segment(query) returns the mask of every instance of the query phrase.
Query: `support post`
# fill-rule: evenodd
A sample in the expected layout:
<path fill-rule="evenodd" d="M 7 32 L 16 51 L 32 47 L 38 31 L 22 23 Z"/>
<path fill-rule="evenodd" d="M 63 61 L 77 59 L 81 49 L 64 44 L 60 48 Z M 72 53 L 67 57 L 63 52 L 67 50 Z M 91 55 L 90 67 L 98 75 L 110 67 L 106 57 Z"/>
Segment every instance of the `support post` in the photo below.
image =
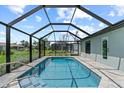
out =
<path fill-rule="evenodd" d="M 39 58 L 41 58 L 41 42 L 39 38 Z"/>
<path fill-rule="evenodd" d="M 9 26 L 6 26 L 6 63 L 10 63 L 11 60 L 10 55 L 10 35 L 11 31 L 10 33 L 11 29 Z M 7 64 L 6 67 L 6 73 L 10 73 L 11 71 L 11 69 L 10 64 Z"/>
<path fill-rule="evenodd" d="M 29 61 L 32 62 L 32 36 L 30 36 L 29 43 L 30 41 L 29 52 Z"/>

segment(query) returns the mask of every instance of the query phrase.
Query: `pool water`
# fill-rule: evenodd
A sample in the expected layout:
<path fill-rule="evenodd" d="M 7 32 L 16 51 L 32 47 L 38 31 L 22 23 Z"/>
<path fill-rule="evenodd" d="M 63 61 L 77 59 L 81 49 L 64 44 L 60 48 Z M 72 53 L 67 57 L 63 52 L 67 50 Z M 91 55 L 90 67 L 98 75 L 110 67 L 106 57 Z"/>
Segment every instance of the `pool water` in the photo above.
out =
<path fill-rule="evenodd" d="M 101 77 L 96 74 L 75 59 L 70 57 L 52 57 L 48 58 L 39 64 L 35 66 L 35 68 L 30 69 L 30 70 L 23 74 L 19 77 L 17 78 L 21 78 L 19 80 L 20 87 L 25 87 L 23 88 L 30 87 L 44 87 L 48 88 L 52 87 L 53 88 L 58 87 L 63 88 L 80 87 L 98 87 Z"/>

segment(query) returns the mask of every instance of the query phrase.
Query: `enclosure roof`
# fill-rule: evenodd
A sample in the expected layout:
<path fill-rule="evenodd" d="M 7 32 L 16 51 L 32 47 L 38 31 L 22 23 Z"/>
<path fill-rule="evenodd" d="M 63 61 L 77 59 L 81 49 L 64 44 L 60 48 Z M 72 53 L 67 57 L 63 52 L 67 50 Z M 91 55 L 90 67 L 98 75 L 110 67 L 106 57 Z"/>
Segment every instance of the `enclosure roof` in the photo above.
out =
<path fill-rule="evenodd" d="M 11 21 L 7 24 L 4 22 L 0 22 L 0 23 L 4 25 L 9 26 L 13 29 L 35 38 L 40 39 L 48 38 L 52 35 L 54 39 L 54 41 L 57 41 L 57 38 L 64 37 L 65 35 L 65 41 L 68 41 L 69 39 L 70 38 L 74 40 L 81 40 L 84 38 L 89 37 L 100 31 L 103 31 L 103 33 L 105 28 L 111 27 L 116 23 L 114 22 L 120 21 L 114 19 L 113 16 L 115 16 L 115 9 L 112 10 L 108 7 L 115 7 L 113 6 L 92 6 L 74 5 L 41 5 L 37 6 L 31 6 L 31 9 L 27 9 L 26 12 L 17 18 Z M 28 29 L 24 29 L 23 25 L 24 26 L 26 24 L 27 19 L 32 20 L 33 18 L 34 17 L 35 17 L 39 23 L 36 24 L 36 22 L 27 22 L 29 24 L 33 24 L 31 25 L 36 26 L 36 29 L 32 28 L 28 25 Z M 110 12 L 109 17 L 104 16 L 105 14 L 105 12 L 107 12 L 109 11 Z M 102 11 L 106 9 L 107 11 Z M 111 15 L 111 20 L 110 21 L 110 17 Z M 20 12 L 24 12 L 22 11 L 20 10 Z M 123 19 L 123 16 L 122 18 L 119 19 Z M 112 20 L 113 17 L 114 20 Z M 22 27 L 20 26 L 21 24 L 22 26 Z M 43 20 L 42 22 L 40 21 Z M 12 9 L 12 6 L 11 7 Z"/>

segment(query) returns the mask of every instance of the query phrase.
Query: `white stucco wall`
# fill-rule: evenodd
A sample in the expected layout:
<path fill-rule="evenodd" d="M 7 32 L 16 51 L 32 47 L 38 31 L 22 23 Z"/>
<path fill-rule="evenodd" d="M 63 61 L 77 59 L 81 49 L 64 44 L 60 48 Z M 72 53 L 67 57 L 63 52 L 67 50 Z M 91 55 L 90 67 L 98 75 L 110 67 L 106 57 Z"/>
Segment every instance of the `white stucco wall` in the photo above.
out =
<path fill-rule="evenodd" d="M 119 29 L 103 34 L 92 38 L 86 40 L 82 42 L 82 49 L 84 53 L 85 51 L 85 41 L 90 40 L 91 42 L 91 53 L 100 54 L 101 54 L 101 41 L 103 37 L 108 37 L 108 46 L 109 50 L 108 54 L 109 56 L 122 57 L 124 58 L 124 27 Z"/>
<path fill-rule="evenodd" d="M 91 41 L 91 54 L 95 54 L 93 55 L 97 54 L 98 55 L 97 58 L 98 58 L 97 60 L 103 63 L 111 66 L 115 68 L 118 68 L 118 64 L 120 60 L 118 59 L 120 58 L 124 58 L 124 27 L 123 27 L 121 28 L 120 28 L 110 32 L 102 34 L 98 36 L 93 37 L 86 40 L 82 41 L 82 52 L 85 52 L 85 42 L 89 40 Z M 101 55 L 102 51 L 101 44 L 102 38 L 103 38 L 106 37 L 108 38 L 108 47 L 109 49 L 108 54 L 108 58 L 107 60 L 103 59 Z M 121 66 L 120 68 L 122 68 L 122 65 L 123 65 L 124 68 L 124 62 Z M 123 70 L 124 72 L 124 69 Z"/>

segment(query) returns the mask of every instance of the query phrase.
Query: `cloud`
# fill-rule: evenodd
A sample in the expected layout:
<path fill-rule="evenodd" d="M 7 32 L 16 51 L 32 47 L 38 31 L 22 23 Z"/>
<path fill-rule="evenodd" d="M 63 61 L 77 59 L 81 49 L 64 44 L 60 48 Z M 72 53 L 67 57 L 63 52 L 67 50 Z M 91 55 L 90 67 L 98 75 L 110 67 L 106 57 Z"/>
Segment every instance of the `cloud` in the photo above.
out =
<path fill-rule="evenodd" d="M 42 18 L 39 16 L 35 16 L 37 22 L 41 22 Z"/>
<path fill-rule="evenodd" d="M 58 20 L 63 19 L 64 24 L 66 22 L 72 21 L 71 20 L 72 16 L 74 12 L 74 8 L 57 8 L 57 12 L 58 16 L 56 19 Z M 76 9 L 75 15 L 74 16 L 73 21 L 76 19 L 87 19 L 91 20 L 92 18 L 93 17 L 84 12 L 79 9 Z"/>
<path fill-rule="evenodd" d="M 97 31 L 97 28 L 93 27 L 95 26 L 89 25 L 76 25 L 85 31 L 91 34 Z"/>
<path fill-rule="evenodd" d="M 57 8 L 57 13 L 58 15 L 57 20 L 63 19 L 67 20 L 71 19 L 74 9 L 75 8 Z"/>
<path fill-rule="evenodd" d="M 6 35 L 6 33 L 4 32 L 0 32 L 0 35 Z"/>
<path fill-rule="evenodd" d="M 110 11 L 108 15 L 112 17 L 116 16 L 115 15 L 115 12 L 114 11 Z"/>
<path fill-rule="evenodd" d="M 92 34 L 106 27 L 107 26 L 103 23 L 99 23 L 98 26 L 92 25 L 93 24 L 89 25 L 78 25 L 78 27 L 79 27 L 85 31 L 91 34 Z"/>
<path fill-rule="evenodd" d="M 88 25 L 80 24 L 78 24 L 75 22 L 72 23 L 76 25 L 76 26 L 89 33 L 92 34 L 108 26 L 103 23 L 101 21 L 99 24 L 93 23 L 92 23 Z"/>
<path fill-rule="evenodd" d="M 110 11 L 108 15 L 113 17 L 116 16 L 124 16 L 124 5 L 113 5 L 115 6 L 110 6 L 112 10 Z"/>
<path fill-rule="evenodd" d="M 99 27 L 105 27 L 105 24 L 104 24 L 100 22 L 99 25 Z"/>
<path fill-rule="evenodd" d="M 91 20 L 92 18 L 93 17 L 84 12 L 79 9 L 76 9 L 75 16 L 74 14 L 74 19 L 79 18 L 80 19 L 84 19 L 85 18 Z"/>
<path fill-rule="evenodd" d="M 26 5 L 8 5 L 7 7 L 11 12 L 15 14 L 20 15 L 24 13 L 24 8 L 25 10 Z"/>

